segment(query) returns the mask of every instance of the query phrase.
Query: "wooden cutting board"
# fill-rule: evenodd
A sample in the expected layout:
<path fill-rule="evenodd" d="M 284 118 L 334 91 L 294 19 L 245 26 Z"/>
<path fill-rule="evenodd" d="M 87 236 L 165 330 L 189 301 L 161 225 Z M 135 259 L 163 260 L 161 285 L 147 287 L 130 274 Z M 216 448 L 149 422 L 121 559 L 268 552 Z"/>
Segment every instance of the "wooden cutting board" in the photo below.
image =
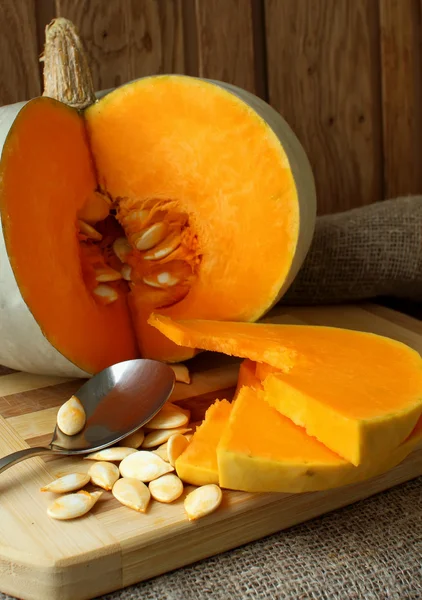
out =
<path fill-rule="evenodd" d="M 51 459 L 33 458 L 17 465 L 0 475 L 0 591 L 23 599 L 40 600 L 77 600 L 95 597 L 219 553 L 344 506 L 416 477 L 422 474 L 422 447 L 395 469 L 366 482 L 324 492 L 300 494 L 251 494 L 225 491 L 222 505 L 218 511 L 196 522 L 189 522 L 184 515 L 183 496 L 172 505 L 152 504 L 147 514 L 143 515 L 119 505 L 109 492 L 105 492 L 91 513 L 81 519 L 69 522 L 54 521 L 47 516 L 46 509 L 53 496 L 38 490 L 54 477 L 74 470 L 87 470 L 91 463 L 80 459 L 58 458 Z M 58 408 L 79 386 L 82 382 L 6 371 L 0 376 L 0 456 L 25 447 L 45 444 L 49 441 Z M 405 342 L 422 353 L 422 323 L 407 316 L 372 305 L 311 309 L 276 309 L 266 321 L 330 325 L 375 332 Z M 239 361 L 204 353 L 191 362 L 194 370 L 192 385 L 177 384 L 173 399 L 192 410 L 192 420 L 199 420 L 216 397 L 231 397 L 237 377 Z"/>

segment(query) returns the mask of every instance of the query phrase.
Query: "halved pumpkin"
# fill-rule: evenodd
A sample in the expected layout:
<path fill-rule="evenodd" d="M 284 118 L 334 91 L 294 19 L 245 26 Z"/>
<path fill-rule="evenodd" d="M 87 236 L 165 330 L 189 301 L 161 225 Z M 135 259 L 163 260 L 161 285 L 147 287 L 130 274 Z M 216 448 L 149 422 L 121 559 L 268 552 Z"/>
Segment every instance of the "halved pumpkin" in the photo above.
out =
<path fill-rule="evenodd" d="M 48 97 L 32 100 L 19 112 L 4 145 L 1 162 L 0 210 L 8 257 L 21 295 L 44 335 L 60 353 L 86 372 L 93 373 L 110 364 L 141 354 L 146 357 L 174 361 L 190 358 L 196 350 L 177 347 L 146 322 L 153 309 L 174 317 L 255 321 L 277 301 L 294 278 L 310 244 L 315 210 L 315 195 L 312 174 L 302 147 L 279 115 L 262 102 L 242 90 L 186 76 L 168 75 L 145 78 L 126 85 L 105 96 L 81 114 Z M 12 359 L 0 351 L 0 361 L 18 369 L 22 350 L 16 341 Z M 15 319 L 14 332 L 23 327 L 15 316 L 19 313 L 10 306 L 0 319 Z M 25 357 L 37 354 L 37 343 L 26 342 Z"/>

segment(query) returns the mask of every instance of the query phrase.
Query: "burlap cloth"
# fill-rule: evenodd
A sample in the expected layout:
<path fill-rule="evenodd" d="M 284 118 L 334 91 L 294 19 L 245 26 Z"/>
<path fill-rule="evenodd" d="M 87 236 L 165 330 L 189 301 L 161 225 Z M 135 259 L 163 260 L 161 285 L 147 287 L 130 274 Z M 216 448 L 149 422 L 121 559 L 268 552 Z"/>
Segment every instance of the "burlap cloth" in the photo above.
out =
<path fill-rule="evenodd" d="M 288 304 L 329 304 L 371 299 L 378 297 L 402 298 L 416 302 L 422 301 L 422 196 L 409 196 L 376 203 L 341 213 L 319 217 L 316 224 L 315 232 L 310 250 L 302 268 L 282 302 Z"/>
<path fill-rule="evenodd" d="M 240 599 L 357 600 L 422 600 L 422 477 L 410 482 L 351 506 L 237 549 L 106 596 L 103 600 L 196 600 L 204 598 L 219 600 Z M 282 302 L 291 304 L 313 304 L 360 300 L 383 296 L 422 301 L 422 197 L 409 197 L 379 203 L 344 213 L 319 218 L 309 255 L 294 284 Z M 11 600 L 8 596 L 0 595 L 0 600 Z"/>

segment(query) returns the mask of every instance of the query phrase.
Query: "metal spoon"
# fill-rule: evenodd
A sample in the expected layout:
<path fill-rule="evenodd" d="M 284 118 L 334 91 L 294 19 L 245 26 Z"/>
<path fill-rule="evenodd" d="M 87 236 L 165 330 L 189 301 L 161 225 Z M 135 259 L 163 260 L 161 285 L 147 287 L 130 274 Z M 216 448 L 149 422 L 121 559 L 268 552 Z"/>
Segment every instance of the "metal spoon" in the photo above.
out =
<path fill-rule="evenodd" d="M 15 452 L 0 459 L 0 473 L 9 467 L 27 458 L 44 454 L 67 455 L 82 455 L 111 446 L 147 423 L 162 407 L 168 399 L 174 388 L 175 378 L 173 371 L 170 367 L 158 361 L 143 359 L 137 359 L 118 363 L 105 369 L 86 381 L 75 394 L 84 407 L 86 415 L 86 424 L 81 432 L 72 436 L 65 435 L 56 425 L 51 442 L 47 447 L 34 447 Z"/>

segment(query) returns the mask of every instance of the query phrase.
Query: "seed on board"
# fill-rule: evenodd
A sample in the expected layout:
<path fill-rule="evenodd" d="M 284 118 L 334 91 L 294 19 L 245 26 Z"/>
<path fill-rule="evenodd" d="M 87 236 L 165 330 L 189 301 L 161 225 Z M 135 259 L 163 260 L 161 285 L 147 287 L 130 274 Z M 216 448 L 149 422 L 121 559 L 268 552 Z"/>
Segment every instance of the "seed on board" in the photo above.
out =
<path fill-rule="evenodd" d="M 169 463 L 169 459 L 167 449 L 167 443 L 169 442 L 165 442 L 158 447 L 154 450 L 152 452 L 157 455 L 165 461 Z"/>
<path fill-rule="evenodd" d="M 180 363 L 177 363 L 173 364 L 169 364 L 175 375 L 176 382 L 180 382 L 188 384 L 191 382 L 190 375 L 188 368 L 184 364 Z"/>
<path fill-rule="evenodd" d="M 149 260 L 157 260 L 165 258 L 171 254 L 175 250 L 180 246 L 181 240 L 179 233 L 174 233 L 170 235 L 159 244 L 149 251 L 144 255 L 144 259 Z"/>
<path fill-rule="evenodd" d="M 180 278 L 173 275 L 167 271 L 160 272 L 162 273 L 151 274 L 147 276 L 143 277 L 143 282 L 148 285 L 152 287 L 160 288 L 164 288 L 171 287 L 176 285 L 180 282 Z"/>
<path fill-rule="evenodd" d="M 167 231 L 167 225 L 163 222 L 158 222 L 153 224 L 135 237 L 134 244 L 138 251 L 143 251 L 149 250 L 162 241 Z"/>
<path fill-rule="evenodd" d="M 157 455 L 151 452 L 145 451 L 138 451 L 127 457 L 120 463 L 119 467 L 122 477 L 133 478 L 145 482 L 151 481 L 169 472 L 174 471 L 174 468 L 168 463 L 163 460 Z"/>
<path fill-rule="evenodd" d="M 179 407 L 169 402 L 163 406 L 163 408 L 144 426 L 148 429 L 171 429 L 183 426 L 187 424 L 190 418 L 190 411 Z"/>
<path fill-rule="evenodd" d="M 120 473 L 118 467 L 114 464 L 110 462 L 100 461 L 93 464 L 88 471 L 88 474 L 92 483 L 106 490 L 111 490 L 116 482 L 120 477 Z"/>
<path fill-rule="evenodd" d="M 93 227 L 89 224 L 81 220 L 78 220 L 78 223 L 79 231 L 90 239 L 97 241 L 101 241 L 102 239 L 102 234 L 101 234 Z"/>
<path fill-rule="evenodd" d="M 177 459 L 189 445 L 189 442 L 184 435 L 179 434 L 175 434 L 170 437 L 167 442 L 167 453 L 169 461 L 172 466 L 175 466 L 175 462 Z"/>
<path fill-rule="evenodd" d="M 93 293 L 101 299 L 104 304 L 110 304 L 118 299 L 118 292 L 112 287 L 105 284 L 99 284 L 95 289 L 94 287 Z"/>
<path fill-rule="evenodd" d="M 145 436 L 144 432 L 141 428 L 123 439 L 119 444 L 119 445 L 132 448 L 137 449 L 141 446 L 144 440 Z"/>
<path fill-rule="evenodd" d="M 130 265 L 126 264 L 124 264 L 121 269 L 121 274 L 124 280 L 127 281 L 131 281 L 132 273 L 132 268 Z"/>
<path fill-rule="evenodd" d="M 90 480 L 90 475 L 83 473 L 72 473 L 63 476 L 40 488 L 41 492 L 67 493 L 78 490 L 84 487 Z"/>
<path fill-rule="evenodd" d="M 48 507 L 47 514 L 54 519 L 63 520 L 70 520 L 82 516 L 90 511 L 103 493 L 102 491 L 98 491 L 90 493 L 84 491 L 80 491 L 73 494 L 69 494 L 58 498 Z"/>
<path fill-rule="evenodd" d="M 130 245 L 125 237 L 118 237 L 113 243 L 113 250 L 118 259 L 123 263 L 125 263 L 128 256 L 132 250 Z"/>
<path fill-rule="evenodd" d="M 129 447 L 122 447 L 117 446 L 108 448 L 89 454 L 84 457 L 85 460 L 93 460 L 104 461 L 119 462 L 123 460 L 128 456 L 137 451 L 133 448 Z"/>
<path fill-rule="evenodd" d="M 205 516 L 211 513 L 217 509 L 221 503 L 222 499 L 222 492 L 219 486 L 212 484 L 208 484 L 197 488 L 187 495 L 184 501 L 184 508 L 189 520 L 195 520 Z"/>
<path fill-rule="evenodd" d="M 97 282 L 105 282 L 116 281 L 122 279 L 122 274 L 114 269 L 110 267 L 106 266 L 106 267 L 99 268 L 95 270 L 95 278 Z"/>
<path fill-rule="evenodd" d="M 174 501 L 182 495 L 184 489 L 182 481 L 174 474 L 170 473 L 162 476 L 154 480 L 149 483 L 149 489 L 152 497 L 156 500 L 163 503 L 170 503 Z"/>
<path fill-rule="evenodd" d="M 139 512 L 145 513 L 151 497 L 150 491 L 144 483 L 138 479 L 123 477 L 114 484 L 112 491 L 113 496 L 122 504 L 130 508 Z"/>
<path fill-rule="evenodd" d="M 70 436 L 75 435 L 85 427 L 86 417 L 85 411 L 79 399 L 73 395 L 70 399 L 65 402 L 60 408 L 57 414 L 57 426 L 63 433 Z"/>
<path fill-rule="evenodd" d="M 176 428 L 172 429 L 161 429 L 152 431 L 146 435 L 145 439 L 141 447 L 147 449 L 154 448 L 164 443 L 173 435 L 178 433 L 182 434 L 191 430 L 188 428 Z"/>

